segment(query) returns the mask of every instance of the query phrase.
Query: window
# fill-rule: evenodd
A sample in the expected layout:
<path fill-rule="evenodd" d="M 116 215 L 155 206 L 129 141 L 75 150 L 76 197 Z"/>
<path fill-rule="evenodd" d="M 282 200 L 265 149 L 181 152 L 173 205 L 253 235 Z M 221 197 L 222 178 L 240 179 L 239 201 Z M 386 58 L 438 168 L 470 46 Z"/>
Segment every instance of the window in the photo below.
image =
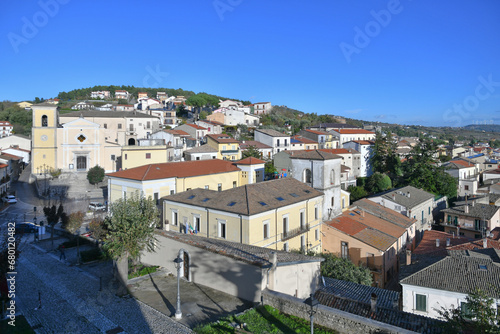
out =
<path fill-rule="evenodd" d="M 129 130 L 132 131 L 134 131 L 134 125 L 132 124 L 129 125 Z"/>
<path fill-rule="evenodd" d="M 219 192 L 222 191 L 222 185 L 220 182 L 218 185 L 218 190 Z"/>
<path fill-rule="evenodd" d="M 123 199 L 126 200 L 127 199 L 127 195 L 126 191 L 123 191 Z"/>
<path fill-rule="evenodd" d="M 369 268 L 373 268 L 374 266 L 374 260 L 375 262 L 374 254 L 370 253 L 367 253 L 367 267 Z"/>
<path fill-rule="evenodd" d="M 155 192 L 157 193 L 154 193 L 154 198 L 156 205 L 159 205 L 159 193 Z"/>
<path fill-rule="evenodd" d="M 416 294 L 415 310 L 425 312 L 427 311 L 426 298 L 427 297 L 426 295 Z"/>
<path fill-rule="evenodd" d="M 172 225 L 177 226 L 178 224 L 178 214 L 177 210 L 172 210 Z"/>
<path fill-rule="evenodd" d="M 469 303 L 465 302 L 461 302 L 460 305 L 460 309 L 462 316 L 466 319 L 471 319 L 472 315 Z"/>
<path fill-rule="evenodd" d="M 193 226 L 195 230 L 195 234 L 196 233 L 200 232 L 201 226 L 201 220 L 199 215 L 193 215 Z"/>
<path fill-rule="evenodd" d="M 151 153 L 146 153 L 146 159 L 151 159 Z"/>
<path fill-rule="evenodd" d="M 465 185 L 464 188 L 464 190 L 468 191 L 469 190 L 469 186 L 467 185 Z"/>
<path fill-rule="evenodd" d="M 118 125 L 118 129 L 122 129 L 122 125 L 120 122 Z"/>
<path fill-rule="evenodd" d="M 235 181 L 233 181 L 233 188 L 236 188 L 237 186 L 237 182 Z"/>
<path fill-rule="evenodd" d="M 319 239 L 319 229 L 316 229 L 315 232 L 315 241 L 318 241 Z"/>
<path fill-rule="evenodd" d="M 42 127 L 47 127 L 48 125 L 48 119 L 47 115 L 43 115 L 41 119 L 41 123 Z"/>
<path fill-rule="evenodd" d="M 345 198 L 342 198 L 342 209 L 346 208 L 345 207 Z"/>
<path fill-rule="evenodd" d="M 334 197 L 332 197 L 331 200 L 331 206 L 334 207 Z"/>
<path fill-rule="evenodd" d="M 303 229 L 305 228 L 305 212 L 306 211 L 302 210 L 300 212 L 299 218 L 300 216 L 300 228 Z"/>
<path fill-rule="evenodd" d="M 209 185 L 205 185 L 204 189 L 208 189 L 207 190 L 209 189 Z"/>
<path fill-rule="evenodd" d="M 107 129 L 107 125 L 108 124 L 104 123 L 104 129 Z"/>
<path fill-rule="evenodd" d="M 286 236 L 286 234 L 288 230 L 288 216 L 283 216 L 282 220 L 283 222 L 283 234 L 285 238 Z"/>
<path fill-rule="evenodd" d="M 335 184 L 335 171 L 332 169 L 330 173 L 330 182 L 332 185 Z"/>
<path fill-rule="evenodd" d="M 149 121 L 147 121 L 146 126 L 147 129 L 150 129 L 151 127 L 151 122 Z"/>
<path fill-rule="evenodd" d="M 288 242 L 285 242 L 284 245 L 283 250 L 287 252 L 289 251 L 289 247 Z"/>
<path fill-rule="evenodd" d="M 128 156 L 129 155 L 125 154 L 125 160 L 127 160 Z"/>
<path fill-rule="evenodd" d="M 310 169 L 306 169 L 304 170 L 303 181 L 305 183 L 311 183 L 312 179 L 312 174 Z"/>
<path fill-rule="evenodd" d="M 200 160 L 200 157 L 196 157 L 196 160 Z"/>
<path fill-rule="evenodd" d="M 348 259 L 349 256 L 348 251 L 348 243 L 346 242 L 341 242 L 341 257 L 345 259 Z"/>
<path fill-rule="evenodd" d="M 318 218 L 318 207 L 316 204 L 314 208 L 314 212 L 315 220 L 319 219 Z"/>
<path fill-rule="evenodd" d="M 116 158 L 115 155 L 111 155 L 111 159 L 113 162 Z"/>
<path fill-rule="evenodd" d="M 225 239 L 226 239 L 226 221 L 224 220 L 218 220 L 218 237 Z"/>
<path fill-rule="evenodd" d="M 171 190 L 170 193 L 170 195 L 174 195 L 175 194 L 175 190 Z"/>
<path fill-rule="evenodd" d="M 263 222 L 263 237 L 264 239 L 268 239 L 270 236 L 270 222 L 271 221 L 267 220 Z"/>

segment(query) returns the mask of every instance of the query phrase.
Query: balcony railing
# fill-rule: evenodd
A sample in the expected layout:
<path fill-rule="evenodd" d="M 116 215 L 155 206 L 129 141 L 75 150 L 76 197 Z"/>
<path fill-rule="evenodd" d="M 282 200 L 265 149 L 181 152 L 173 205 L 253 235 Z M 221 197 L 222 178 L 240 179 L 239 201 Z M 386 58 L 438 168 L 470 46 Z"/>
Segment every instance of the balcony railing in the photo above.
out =
<path fill-rule="evenodd" d="M 221 150 L 221 154 L 236 154 L 240 151 L 238 150 Z"/>
<path fill-rule="evenodd" d="M 282 240 L 287 240 L 306 232 L 310 230 L 310 226 L 308 223 L 299 227 L 288 231 L 284 231 L 283 234 Z"/>

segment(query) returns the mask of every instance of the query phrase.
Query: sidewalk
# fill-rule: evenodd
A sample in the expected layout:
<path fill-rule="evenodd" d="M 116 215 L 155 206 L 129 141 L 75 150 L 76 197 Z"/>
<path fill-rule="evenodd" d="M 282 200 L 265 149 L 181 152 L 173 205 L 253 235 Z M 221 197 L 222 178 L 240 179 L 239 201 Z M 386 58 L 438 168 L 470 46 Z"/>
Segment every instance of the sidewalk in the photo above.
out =
<path fill-rule="evenodd" d="M 114 295 L 116 287 L 109 274 L 102 278 L 102 291 L 100 291 L 100 278 L 93 273 L 73 265 L 76 255 L 76 248 L 71 248 L 66 250 L 67 261 L 59 261 L 59 252 L 47 252 L 41 247 L 24 240 L 20 247 L 21 253 L 17 261 L 16 292 L 16 301 L 17 311 L 25 315 L 27 320 L 37 333 L 102 333 L 108 331 L 115 333 L 190 333 L 190 330 L 171 319 L 167 316 L 132 298 L 121 298 Z M 39 308 L 39 293 L 41 297 L 41 308 Z M 59 243 L 65 241 L 57 239 Z M 102 272 L 96 269 L 95 273 Z"/>

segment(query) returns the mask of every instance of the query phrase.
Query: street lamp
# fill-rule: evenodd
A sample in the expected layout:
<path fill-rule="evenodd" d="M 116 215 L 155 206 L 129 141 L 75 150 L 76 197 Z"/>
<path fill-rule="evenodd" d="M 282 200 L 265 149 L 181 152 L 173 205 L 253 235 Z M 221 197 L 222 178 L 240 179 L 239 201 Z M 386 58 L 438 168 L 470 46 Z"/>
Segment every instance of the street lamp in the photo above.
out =
<path fill-rule="evenodd" d="M 178 255 L 174 261 L 175 267 L 177 270 L 177 301 L 175 317 L 177 319 L 181 319 L 182 317 L 181 305 L 180 298 L 180 271 L 183 261 L 180 256 L 180 254 L 178 254 Z"/>
<path fill-rule="evenodd" d="M 316 300 L 313 296 L 313 294 L 310 294 L 310 297 L 305 300 L 304 303 L 309 306 L 310 306 L 310 310 L 308 311 L 307 311 L 310 316 L 310 322 L 311 334 L 315 333 L 314 332 L 314 327 L 313 323 L 314 319 L 314 315 L 317 311 L 317 307 L 319 304 L 318 300 Z"/>

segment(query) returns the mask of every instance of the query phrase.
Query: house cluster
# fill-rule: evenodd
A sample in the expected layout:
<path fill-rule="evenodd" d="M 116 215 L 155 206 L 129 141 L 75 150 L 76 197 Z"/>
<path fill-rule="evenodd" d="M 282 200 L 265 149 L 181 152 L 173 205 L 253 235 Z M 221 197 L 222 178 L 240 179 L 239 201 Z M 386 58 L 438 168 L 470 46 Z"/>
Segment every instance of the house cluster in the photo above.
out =
<path fill-rule="evenodd" d="M 44 103 L 33 106 L 32 172 L 48 167 L 68 172 L 85 171 L 96 165 L 103 166 L 108 176 L 108 204 L 137 194 L 154 199 L 162 214 L 156 253 L 143 254 L 142 261 L 174 269 L 171 259 L 180 254 L 185 260 L 181 272 L 185 279 L 207 285 L 252 301 L 259 301 L 266 289 L 303 299 L 314 293 L 324 305 L 368 317 L 365 313 L 360 313 L 373 290 L 359 288 L 363 295 L 342 297 L 332 288 L 333 282 L 322 282 L 319 270 L 321 259 L 302 254 L 326 252 L 351 260 L 354 264 L 369 268 L 379 298 L 380 308 L 388 308 L 393 316 L 385 317 L 380 313 L 378 321 L 405 328 L 402 323 L 422 323 L 438 317 L 433 311 L 435 303 L 461 305 L 472 288 L 482 286 L 472 277 L 482 277 L 495 288 L 488 291 L 498 302 L 498 241 L 500 233 L 500 195 L 490 192 L 474 197 L 468 196 L 451 208 L 447 208 L 447 200 L 411 186 L 390 190 L 350 204 L 350 194 L 345 190 L 360 177 L 372 175 L 371 158 L 375 133 L 343 124 L 323 124 L 303 130 L 294 136 L 271 129 L 254 128 L 254 141 L 239 141 L 224 133 L 224 123 L 208 119 L 163 130 L 160 116 L 135 111 L 113 111 L 85 110 L 60 115 L 55 105 Z M 219 113 L 225 116 L 246 107 L 223 100 Z M 265 164 L 272 159 L 277 170 L 276 177 L 266 181 Z M 242 159 L 242 151 L 251 147 L 260 152 L 260 158 L 251 157 Z M 402 286 L 402 293 L 384 296 L 382 292 Z M 456 267 L 464 278 L 450 278 L 450 268 Z M 337 303 L 340 297 L 357 306 L 350 309 Z M 435 227 L 441 228 L 440 236 L 435 238 Z M 433 254 L 419 257 L 419 253 L 428 251 Z M 488 172 L 483 170 L 483 178 L 489 178 Z"/>
<path fill-rule="evenodd" d="M 31 153 L 31 140 L 26 136 L 14 134 L 9 136 L 0 138 L 0 194 L 2 198 L 5 194 L 9 194 L 11 182 L 17 180 L 20 174 L 26 165 L 30 163 Z"/>

